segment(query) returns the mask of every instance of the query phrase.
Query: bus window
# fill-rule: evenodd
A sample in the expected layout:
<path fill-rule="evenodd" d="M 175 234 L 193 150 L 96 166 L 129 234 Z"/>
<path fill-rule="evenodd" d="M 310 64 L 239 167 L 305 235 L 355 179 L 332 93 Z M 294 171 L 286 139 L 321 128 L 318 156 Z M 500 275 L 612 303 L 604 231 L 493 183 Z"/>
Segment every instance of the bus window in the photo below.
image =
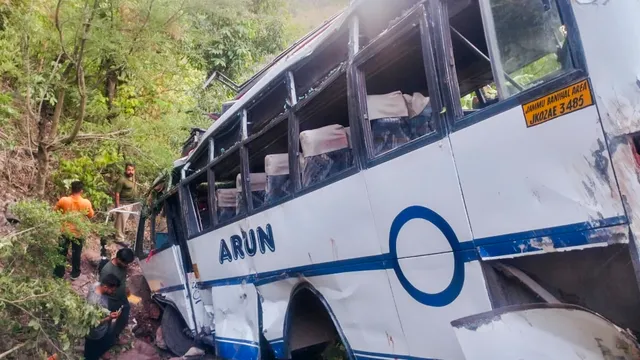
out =
<path fill-rule="evenodd" d="M 196 219 L 200 232 L 210 229 L 212 225 L 209 203 L 209 189 L 207 177 L 207 172 L 204 171 L 194 179 L 189 182 L 189 190 L 196 214 Z"/>
<path fill-rule="evenodd" d="M 560 17 L 556 0 L 524 0 L 520 1 L 504 0 L 483 0 L 484 25 L 487 36 L 493 45 L 491 53 L 501 97 L 506 98 L 514 95 L 526 89 L 550 80 L 572 69 L 573 65 L 569 51 L 565 28 Z"/>
<path fill-rule="evenodd" d="M 217 158 L 233 147 L 242 140 L 242 115 L 239 114 L 228 119 L 224 125 L 218 130 L 214 136 L 214 157 Z"/>
<path fill-rule="evenodd" d="M 304 62 L 301 66 L 293 70 L 293 74 L 295 79 L 295 88 L 298 99 L 300 101 L 309 96 L 319 88 L 326 80 L 337 72 L 347 60 L 348 56 L 348 32 L 346 28 L 333 35 L 335 37 L 319 48 L 314 50 L 313 56 L 310 56 L 308 61 Z"/>
<path fill-rule="evenodd" d="M 385 0 L 376 0 L 372 1 L 368 1 L 365 6 L 361 6 L 358 10 L 360 29 L 360 44 L 363 48 L 379 35 L 385 31 L 393 20 L 399 18 L 403 13 L 417 2 L 416 0 L 397 0 L 392 2 Z"/>
<path fill-rule="evenodd" d="M 268 88 L 262 93 L 258 95 L 259 100 L 251 105 L 247 111 L 247 118 L 248 136 L 259 133 L 263 129 L 272 121 L 284 114 L 288 107 L 286 101 L 288 93 L 286 84 L 284 79 L 279 79 L 269 88 Z"/>
<path fill-rule="evenodd" d="M 252 192 L 253 209 L 258 209 L 263 206 L 268 205 L 285 198 L 291 194 L 293 188 L 289 174 L 288 135 L 288 116 L 282 116 L 274 121 L 270 126 L 261 133 L 250 139 L 247 143 L 249 162 L 249 170 L 251 174 L 250 181 Z M 264 174 L 264 176 L 258 174 Z"/>
<path fill-rule="evenodd" d="M 366 109 L 362 112 L 368 115 L 364 118 L 369 121 L 371 132 L 366 136 L 370 137 L 374 156 L 385 153 L 397 147 L 434 132 L 433 123 L 434 119 L 431 104 L 423 54 L 421 33 L 417 23 L 412 23 L 408 30 L 394 34 L 395 38 L 391 39 L 382 38 L 377 40 L 389 43 L 358 67 L 366 82 Z"/>
<path fill-rule="evenodd" d="M 246 214 L 246 210 L 245 203 L 241 189 L 237 188 L 236 183 L 238 175 L 241 173 L 241 163 L 239 147 L 228 151 L 225 156 L 217 161 L 212 168 L 215 179 L 215 187 L 216 213 L 218 224 L 229 222 L 239 216 Z"/>
<path fill-rule="evenodd" d="M 162 249 L 167 247 L 171 245 L 169 238 L 169 232 L 166 215 L 166 204 L 160 213 L 155 216 L 155 225 L 153 237 L 153 241 L 151 245 L 153 249 Z"/>
<path fill-rule="evenodd" d="M 304 159 L 301 168 L 302 186 L 307 187 L 327 180 L 353 167 L 354 162 L 352 153 L 345 128 L 349 127 L 349 120 L 347 94 L 347 84 L 345 72 L 341 71 L 328 80 L 313 96 L 300 103 L 300 110 L 295 114 L 299 123 L 300 137 L 300 148 Z"/>

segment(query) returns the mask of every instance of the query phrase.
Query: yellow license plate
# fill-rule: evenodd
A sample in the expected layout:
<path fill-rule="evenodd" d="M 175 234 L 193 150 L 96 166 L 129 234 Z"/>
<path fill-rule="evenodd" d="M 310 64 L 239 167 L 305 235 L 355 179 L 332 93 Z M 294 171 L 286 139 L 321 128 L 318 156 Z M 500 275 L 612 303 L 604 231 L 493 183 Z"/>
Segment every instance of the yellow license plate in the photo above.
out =
<path fill-rule="evenodd" d="M 527 127 L 535 126 L 556 118 L 589 106 L 593 104 L 593 100 L 588 80 L 587 79 L 522 105 Z"/>

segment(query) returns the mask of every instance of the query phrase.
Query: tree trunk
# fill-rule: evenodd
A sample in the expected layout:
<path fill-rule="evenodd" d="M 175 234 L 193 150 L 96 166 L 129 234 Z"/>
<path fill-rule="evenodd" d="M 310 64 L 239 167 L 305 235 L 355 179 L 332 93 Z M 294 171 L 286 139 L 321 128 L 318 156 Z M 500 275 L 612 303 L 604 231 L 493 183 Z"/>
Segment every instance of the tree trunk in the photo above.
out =
<path fill-rule="evenodd" d="M 46 184 L 49 172 L 49 154 L 46 145 L 41 141 L 38 146 L 37 157 L 36 155 L 38 169 L 36 181 L 35 193 L 40 197 L 44 197 L 45 194 Z"/>
<path fill-rule="evenodd" d="M 108 69 L 106 76 L 106 84 L 107 106 L 110 113 L 113 109 L 113 104 L 116 94 L 116 90 L 118 78 L 116 71 L 113 69 Z"/>

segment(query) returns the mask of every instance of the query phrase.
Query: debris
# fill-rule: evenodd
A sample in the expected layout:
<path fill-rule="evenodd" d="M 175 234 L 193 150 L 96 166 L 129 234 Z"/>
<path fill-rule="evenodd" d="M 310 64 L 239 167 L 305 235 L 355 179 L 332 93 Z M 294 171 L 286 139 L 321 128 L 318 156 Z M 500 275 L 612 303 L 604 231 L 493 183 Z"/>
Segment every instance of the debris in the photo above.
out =
<path fill-rule="evenodd" d="M 162 328 L 160 327 L 159 326 L 156 332 L 155 343 L 155 344 L 157 347 L 163 350 L 167 350 L 168 348 L 165 342 L 163 337 Z"/>

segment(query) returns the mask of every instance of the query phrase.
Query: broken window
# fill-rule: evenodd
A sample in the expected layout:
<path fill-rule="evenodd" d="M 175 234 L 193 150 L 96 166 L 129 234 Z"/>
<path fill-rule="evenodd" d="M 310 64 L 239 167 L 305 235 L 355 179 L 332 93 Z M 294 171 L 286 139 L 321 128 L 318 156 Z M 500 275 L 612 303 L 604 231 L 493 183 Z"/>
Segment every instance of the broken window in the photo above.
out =
<path fill-rule="evenodd" d="M 483 7 L 486 32 L 492 46 L 490 48 L 499 90 L 502 98 L 510 97 L 524 90 L 550 80 L 572 69 L 573 65 L 568 45 L 566 29 L 561 19 L 556 0 L 484 0 Z"/>
<path fill-rule="evenodd" d="M 403 16 L 408 12 L 408 10 L 421 1 L 417 0 L 396 0 L 392 1 L 384 0 L 370 0 L 363 3 L 357 10 L 356 14 L 359 20 L 360 48 L 365 47 L 375 39 L 387 29 L 393 25 Z"/>
<path fill-rule="evenodd" d="M 209 189 L 207 176 L 207 172 L 203 171 L 202 173 L 190 181 L 188 187 L 189 191 L 195 210 L 196 219 L 198 227 L 198 233 L 211 229 L 212 225 L 209 201 Z"/>
<path fill-rule="evenodd" d="M 249 105 L 247 112 L 247 118 L 248 136 L 256 134 L 266 127 L 269 123 L 285 113 L 289 107 L 287 103 L 288 89 L 284 78 L 276 81 L 269 87 L 265 89 L 262 93 L 258 94 L 258 100 Z"/>
<path fill-rule="evenodd" d="M 250 139 L 247 143 L 250 176 L 249 181 L 251 188 L 251 196 L 253 209 L 257 209 L 285 198 L 292 194 L 293 186 L 290 175 L 289 166 L 288 143 L 288 116 L 284 115 L 275 120 L 261 133 Z"/>
<path fill-rule="evenodd" d="M 366 100 L 363 105 L 364 121 L 370 122 L 364 129 L 371 128 L 370 133 L 365 129 L 365 136 L 369 137 L 372 155 L 379 155 L 417 139 L 435 131 L 433 114 L 423 54 L 421 31 L 416 17 L 407 19 L 390 33 L 376 40 L 371 50 L 373 55 L 364 54 L 365 61 L 359 66 L 360 76 L 364 78 L 366 90 Z"/>
<path fill-rule="evenodd" d="M 242 141 L 242 114 L 238 114 L 226 120 L 216 131 L 214 137 L 214 157 L 217 158 L 232 148 L 237 144 Z"/>
<path fill-rule="evenodd" d="M 215 190 L 216 212 L 217 220 L 218 224 L 227 223 L 246 213 L 245 203 L 241 189 L 236 186 L 238 176 L 241 172 L 241 165 L 240 148 L 236 149 L 225 154 L 225 156 L 217 160 L 214 164 L 212 168 L 215 179 Z"/>
<path fill-rule="evenodd" d="M 341 71 L 329 78 L 325 83 L 321 85 L 319 90 L 304 101 L 300 103 L 300 108 L 296 113 L 299 129 L 300 151 L 302 155 L 301 174 L 302 186 L 307 187 L 322 182 L 341 173 L 353 167 L 353 157 L 349 139 L 349 122 L 346 73 Z"/>
<path fill-rule="evenodd" d="M 348 32 L 346 28 L 333 35 L 326 42 L 326 43 L 313 50 L 313 54 L 309 56 L 308 60 L 303 60 L 301 65 L 293 70 L 295 81 L 296 94 L 299 101 L 309 96 L 319 88 L 328 78 L 332 76 L 342 68 L 348 57 Z"/>

